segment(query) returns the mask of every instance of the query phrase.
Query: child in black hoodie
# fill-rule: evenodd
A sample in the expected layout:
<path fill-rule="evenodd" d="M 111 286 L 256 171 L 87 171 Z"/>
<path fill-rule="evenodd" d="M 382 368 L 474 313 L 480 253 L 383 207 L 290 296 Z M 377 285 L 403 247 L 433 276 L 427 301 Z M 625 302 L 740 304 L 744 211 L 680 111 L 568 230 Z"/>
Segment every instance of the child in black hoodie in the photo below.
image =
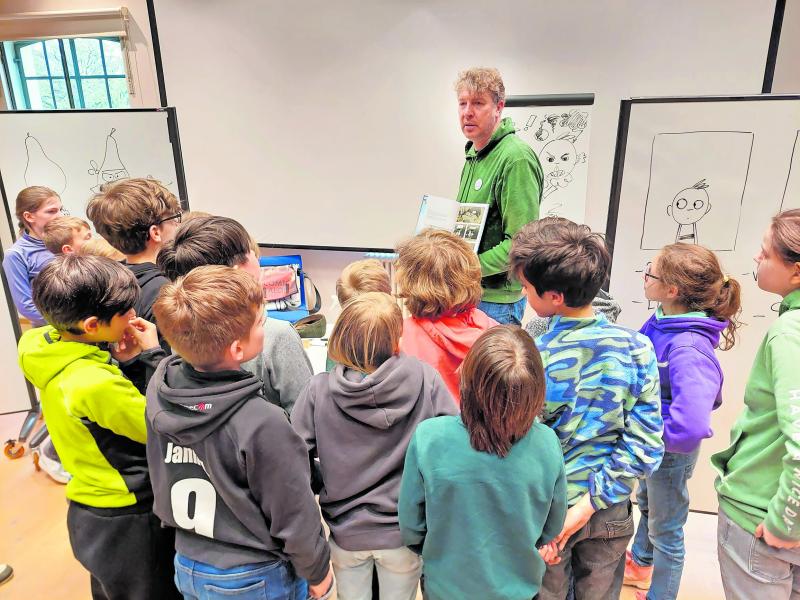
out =
<path fill-rule="evenodd" d="M 370 292 L 356 297 L 346 304 L 333 330 L 329 344 L 329 355 L 337 364 L 332 372 L 316 375 L 298 398 L 292 417 L 292 425 L 307 443 L 311 456 L 319 456 L 321 476 L 320 506 L 331 531 L 331 557 L 336 577 L 339 600 L 369 597 L 373 565 L 377 570 L 382 597 L 414 600 L 422 567 L 421 559 L 403 545 L 400 534 L 397 505 L 406 450 L 417 425 L 425 419 L 457 413 L 456 405 L 441 377 L 434 368 L 414 358 L 399 353 L 399 340 L 403 326 L 402 314 L 394 299 L 386 293 Z"/>
<path fill-rule="evenodd" d="M 221 266 L 203 266 L 163 288 L 153 308 L 163 334 L 177 354 L 160 363 L 147 392 L 148 461 L 155 498 L 154 511 L 166 524 L 176 527 L 176 584 L 186 598 L 225 598 L 248 591 L 269 590 L 269 597 L 302 600 L 324 596 L 333 585 L 329 562 L 329 550 L 310 485 L 309 459 L 303 441 L 293 430 L 284 411 L 262 397 L 262 381 L 239 366 L 257 355 L 264 346 L 262 292 L 255 279 L 243 271 Z"/>
<path fill-rule="evenodd" d="M 125 256 L 123 263 L 134 275 L 141 290 L 140 298 L 135 306 L 136 316 L 154 323 L 153 305 L 162 286 L 169 282 L 156 265 L 156 258 L 163 244 L 173 239 L 182 217 L 181 206 L 175 195 L 157 181 L 145 178 L 132 178 L 105 184 L 101 189 L 88 203 L 86 213 L 100 235 Z M 120 365 L 121 369 L 143 395 L 146 390 L 144 371 L 137 363 Z M 168 354 L 169 348 L 162 340 L 162 346 Z"/>

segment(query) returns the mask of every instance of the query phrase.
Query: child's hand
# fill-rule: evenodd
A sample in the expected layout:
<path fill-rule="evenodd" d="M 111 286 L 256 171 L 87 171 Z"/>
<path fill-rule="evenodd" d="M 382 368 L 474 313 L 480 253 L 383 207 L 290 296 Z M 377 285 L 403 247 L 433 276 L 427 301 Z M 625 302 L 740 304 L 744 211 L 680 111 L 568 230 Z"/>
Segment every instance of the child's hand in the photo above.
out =
<path fill-rule="evenodd" d="M 152 323 L 140 317 L 136 317 L 129 322 L 129 326 L 126 330 L 126 335 L 129 334 L 134 338 L 141 350 L 149 350 L 159 347 L 158 335 L 156 326 Z"/>
<path fill-rule="evenodd" d="M 786 541 L 771 534 L 762 521 L 757 527 L 755 533 L 755 537 L 760 538 L 767 544 L 772 547 L 782 549 L 791 549 L 800 547 L 800 541 L 794 542 Z"/>
<path fill-rule="evenodd" d="M 111 344 L 110 351 L 113 357 L 120 363 L 124 363 L 133 359 L 141 353 L 141 349 L 138 343 L 131 333 L 126 330 L 121 340 L 117 343 Z"/>
<path fill-rule="evenodd" d="M 595 509 L 591 504 L 590 499 L 588 494 L 584 494 L 577 503 L 568 509 L 564 525 L 560 534 L 553 541 L 558 544 L 559 550 L 563 550 L 571 536 L 585 525 L 594 513 Z"/>
<path fill-rule="evenodd" d="M 539 554 L 547 565 L 555 565 L 561 563 L 561 558 L 559 555 L 559 549 L 555 540 L 538 548 Z"/>
<path fill-rule="evenodd" d="M 324 579 L 318 584 L 313 586 L 309 585 L 309 593 L 312 598 L 318 599 L 330 597 L 329 594 L 333 589 L 334 581 L 332 568 L 330 568 Z"/>

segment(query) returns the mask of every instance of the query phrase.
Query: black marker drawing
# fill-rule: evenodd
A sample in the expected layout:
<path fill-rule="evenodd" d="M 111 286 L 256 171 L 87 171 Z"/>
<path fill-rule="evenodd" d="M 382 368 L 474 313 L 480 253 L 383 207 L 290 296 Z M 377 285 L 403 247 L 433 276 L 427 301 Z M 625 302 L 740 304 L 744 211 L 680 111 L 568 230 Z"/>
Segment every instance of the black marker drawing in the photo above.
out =
<path fill-rule="evenodd" d="M 800 164 L 795 164 L 800 162 L 800 130 L 797 130 L 795 140 L 790 158 L 786 184 L 784 190 L 780 210 L 783 210 L 800 207 Z"/>
<path fill-rule="evenodd" d="M 67 184 L 66 175 L 62 168 L 47 155 L 38 139 L 27 132 L 25 143 L 27 159 L 24 177 L 26 186 L 45 186 L 55 191 L 60 195 L 64 194 Z"/>
<path fill-rule="evenodd" d="M 704 178 L 688 188 L 683 189 L 677 193 L 667 208 L 667 212 L 678 224 L 675 242 L 699 244 L 697 230 L 697 223 L 712 209 L 708 191 L 709 186 Z"/>
<path fill-rule="evenodd" d="M 114 136 L 116 129 L 112 128 L 106 139 L 105 150 L 103 161 L 99 167 L 95 161 L 90 161 L 91 168 L 88 171 L 89 175 L 97 175 L 97 185 L 90 190 L 98 194 L 103 184 L 129 177 L 129 174 L 125 166 L 120 159 L 117 141 Z"/>
<path fill-rule="evenodd" d="M 644 211 L 640 248 L 656 250 L 674 242 L 702 244 L 716 251 L 733 251 L 736 246 L 749 170 L 754 137 L 753 132 L 733 131 L 690 131 L 661 133 L 654 135 L 651 150 L 649 178 Z"/>
<path fill-rule="evenodd" d="M 533 114 L 530 114 L 528 118 L 524 127 L 525 132 L 526 131 L 532 127 L 535 123 L 537 116 Z"/>

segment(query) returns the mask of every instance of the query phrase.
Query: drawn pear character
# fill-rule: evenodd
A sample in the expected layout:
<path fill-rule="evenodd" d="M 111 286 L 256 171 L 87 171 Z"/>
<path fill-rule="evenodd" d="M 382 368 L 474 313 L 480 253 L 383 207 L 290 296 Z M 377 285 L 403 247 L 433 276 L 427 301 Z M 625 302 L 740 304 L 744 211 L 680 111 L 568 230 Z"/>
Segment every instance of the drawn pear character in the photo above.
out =
<path fill-rule="evenodd" d="M 114 136 L 116 129 L 112 128 L 106 139 L 105 151 L 103 161 L 99 167 L 95 161 L 90 161 L 91 168 L 88 171 L 89 175 L 97 175 L 97 185 L 91 188 L 92 192 L 99 193 L 103 184 L 113 182 L 130 176 L 125 166 L 120 159 L 117 141 Z"/>
<path fill-rule="evenodd" d="M 67 184 L 65 172 L 59 165 L 49 158 L 38 139 L 28 132 L 25 141 L 27 160 L 24 176 L 26 186 L 44 186 L 56 191 L 59 195 L 63 194 Z"/>

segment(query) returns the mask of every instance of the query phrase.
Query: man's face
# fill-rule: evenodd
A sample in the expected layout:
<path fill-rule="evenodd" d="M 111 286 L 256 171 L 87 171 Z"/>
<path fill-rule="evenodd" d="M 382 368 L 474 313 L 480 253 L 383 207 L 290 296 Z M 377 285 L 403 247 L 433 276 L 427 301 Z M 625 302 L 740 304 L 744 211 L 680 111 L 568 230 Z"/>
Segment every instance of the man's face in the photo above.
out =
<path fill-rule="evenodd" d="M 477 92 L 466 89 L 462 89 L 458 94 L 458 100 L 459 120 L 462 131 L 467 139 L 473 142 L 478 151 L 487 144 L 499 123 L 504 105 L 504 101 L 495 104 L 489 92 Z"/>
<path fill-rule="evenodd" d="M 687 188 L 676 194 L 668 211 L 676 222 L 682 225 L 693 224 L 700 220 L 711 208 L 708 193 L 703 189 Z"/>

